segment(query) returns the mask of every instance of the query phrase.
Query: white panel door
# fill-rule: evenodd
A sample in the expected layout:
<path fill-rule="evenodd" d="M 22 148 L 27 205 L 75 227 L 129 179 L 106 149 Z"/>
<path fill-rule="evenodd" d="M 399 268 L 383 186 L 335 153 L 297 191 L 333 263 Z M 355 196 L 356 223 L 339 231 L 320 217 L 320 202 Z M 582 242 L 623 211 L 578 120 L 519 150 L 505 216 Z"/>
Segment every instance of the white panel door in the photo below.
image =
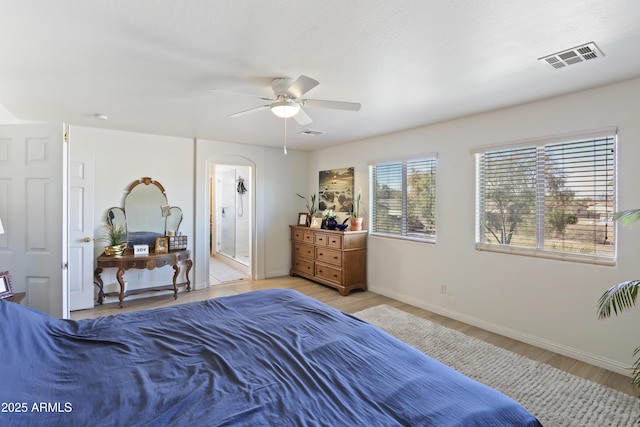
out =
<path fill-rule="evenodd" d="M 93 219 L 93 157 L 76 155 L 71 155 L 69 166 L 69 306 L 71 311 L 92 308 L 94 303 L 93 264 L 94 259 L 93 242 L 93 232 L 94 228 Z"/>
<path fill-rule="evenodd" d="M 10 272 L 15 292 L 27 291 L 25 304 L 58 317 L 68 317 L 66 269 L 67 257 L 67 180 L 66 176 L 68 145 L 63 138 L 63 124 L 10 124 L 0 126 L 0 215 L 6 233 L 0 236 L 0 270 Z"/>

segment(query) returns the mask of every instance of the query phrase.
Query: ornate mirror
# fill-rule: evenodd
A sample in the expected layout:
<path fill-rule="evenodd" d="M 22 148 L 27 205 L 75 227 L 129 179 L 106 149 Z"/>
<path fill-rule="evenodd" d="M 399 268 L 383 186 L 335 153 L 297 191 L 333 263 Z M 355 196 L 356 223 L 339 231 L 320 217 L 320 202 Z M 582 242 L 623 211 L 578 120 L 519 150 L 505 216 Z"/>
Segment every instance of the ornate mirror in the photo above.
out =
<path fill-rule="evenodd" d="M 107 222 L 111 224 L 119 224 L 126 223 L 129 246 L 136 244 L 146 244 L 152 247 L 156 237 L 166 236 L 168 229 L 177 234 L 182 218 L 182 210 L 178 207 L 172 207 L 168 203 L 164 188 L 159 182 L 148 177 L 144 177 L 130 184 L 124 199 L 124 208 L 110 208 L 107 213 Z"/>
<path fill-rule="evenodd" d="M 118 226 L 118 227 L 122 226 L 126 226 L 126 217 L 123 209 L 119 207 L 111 207 L 107 212 L 107 223 L 110 225 Z"/>
<path fill-rule="evenodd" d="M 182 209 L 176 206 L 172 206 L 169 210 L 169 214 L 166 218 L 165 229 L 167 235 L 170 235 L 172 231 L 176 235 L 182 220 L 183 216 Z"/>

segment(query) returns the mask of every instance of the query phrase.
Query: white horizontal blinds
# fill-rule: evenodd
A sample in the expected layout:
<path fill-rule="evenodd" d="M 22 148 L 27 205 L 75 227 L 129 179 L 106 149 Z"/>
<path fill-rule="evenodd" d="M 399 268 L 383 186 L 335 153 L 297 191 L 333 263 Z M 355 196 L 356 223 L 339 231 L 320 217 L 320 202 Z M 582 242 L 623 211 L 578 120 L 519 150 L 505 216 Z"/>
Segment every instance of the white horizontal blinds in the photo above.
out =
<path fill-rule="evenodd" d="M 374 189 L 372 201 L 372 232 L 402 235 L 403 197 L 403 189 L 404 185 L 403 176 L 403 166 L 401 162 L 395 163 L 377 165 L 373 167 L 373 177 Z"/>
<path fill-rule="evenodd" d="M 614 257 L 614 236 L 612 218 L 615 206 L 615 168 L 614 161 L 615 155 L 614 136 L 601 138 L 557 144 L 549 144 L 544 147 L 545 175 L 545 188 L 544 211 L 546 220 L 544 248 L 548 250 Z"/>
<path fill-rule="evenodd" d="M 419 160 L 406 162 L 407 189 L 406 204 L 406 230 L 407 236 L 421 238 L 430 238 L 435 239 L 436 233 L 436 159 L 433 158 Z"/>
<path fill-rule="evenodd" d="M 541 250 L 612 258 L 615 254 L 613 242 L 614 235 L 611 220 L 615 206 L 615 135 L 526 147 L 521 145 L 514 148 L 487 151 L 478 155 L 477 164 L 477 193 L 478 243 L 505 245 Z"/>
<path fill-rule="evenodd" d="M 482 155 L 478 164 L 483 181 L 479 187 L 480 195 L 482 202 L 479 206 L 480 212 L 481 242 L 528 247 L 536 247 L 536 147 L 529 147 L 486 152 Z"/>
<path fill-rule="evenodd" d="M 435 239 L 436 233 L 436 158 L 423 158 L 412 160 L 402 161 L 379 164 L 372 166 L 372 233 L 418 239 Z"/>

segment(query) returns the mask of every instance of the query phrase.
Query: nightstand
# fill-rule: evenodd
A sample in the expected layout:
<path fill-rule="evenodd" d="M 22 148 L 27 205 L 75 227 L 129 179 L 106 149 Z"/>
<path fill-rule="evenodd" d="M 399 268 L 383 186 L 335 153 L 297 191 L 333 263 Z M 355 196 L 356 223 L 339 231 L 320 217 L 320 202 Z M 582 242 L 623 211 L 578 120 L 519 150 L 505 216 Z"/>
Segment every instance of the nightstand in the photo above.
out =
<path fill-rule="evenodd" d="M 12 302 L 20 304 L 22 300 L 26 297 L 26 292 L 16 292 L 18 293 L 14 293 L 12 296 L 4 298 L 5 301 Z"/>

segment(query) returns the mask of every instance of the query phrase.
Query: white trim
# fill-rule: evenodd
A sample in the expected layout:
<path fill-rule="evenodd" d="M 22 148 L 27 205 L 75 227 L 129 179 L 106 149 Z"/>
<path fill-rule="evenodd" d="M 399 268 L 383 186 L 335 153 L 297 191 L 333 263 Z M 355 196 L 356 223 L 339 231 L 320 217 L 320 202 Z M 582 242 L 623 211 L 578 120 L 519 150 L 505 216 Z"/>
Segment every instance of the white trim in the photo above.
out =
<path fill-rule="evenodd" d="M 585 255 L 574 253 L 547 250 L 543 249 L 529 248 L 510 245 L 503 245 L 484 243 L 476 243 L 476 250 L 501 253 L 542 258 L 559 260 L 576 262 L 607 266 L 616 266 L 616 261 L 615 257 L 610 257 L 595 255 Z"/>
<path fill-rule="evenodd" d="M 559 143 L 570 142 L 573 140 L 604 137 L 608 137 L 612 136 L 617 137 L 617 127 L 610 127 L 591 130 L 586 130 L 570 133 L 560 134 L 529 139 L 518 140 L 514 141 L 498 143 L 477 147 L 471 149 L 471 154 L 481 154 L 490 151 L 512 148 L 529 146 L 532 147 L 553 143 Z"/>
<path fill-rule="evenodd" d="M 414 242 L 423 243 L 436 244 L 436 239 L 430 238 L 422 238 L 410 236 L 405 236 L 397 234 L 384 233 L 369 231 L 369 235 L 373 237 L 394 239 L 410 241 Z"/>
<path fill-rule="evenodd" d="M 432 153 L 427 153 L 411 155 L 411 154 L 406 155 L 398 157 L 388 157 L 383 159 L 371 160 L 368 161 L 368 166 L 373 166 L 390 164 L 400 162 L 413 161 L 417 161 L 425 159 L 438 159 L 438 152 L 430 152 Z"/>

